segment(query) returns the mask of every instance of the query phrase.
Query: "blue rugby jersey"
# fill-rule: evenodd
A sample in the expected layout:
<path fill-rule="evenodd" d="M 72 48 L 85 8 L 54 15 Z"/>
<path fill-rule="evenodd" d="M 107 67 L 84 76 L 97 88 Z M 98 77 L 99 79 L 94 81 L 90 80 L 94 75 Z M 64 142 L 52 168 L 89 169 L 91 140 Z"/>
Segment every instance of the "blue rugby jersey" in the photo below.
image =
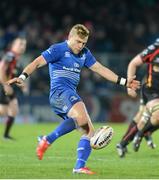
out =
<path fill-rule="evenodd" d="M 87 67 L 88 68 L 92 66 L 96 61 L 95 57 L 92 55 L 89 49 L 85 48 L 77 55 L 72 52 L 67 43 L 67 41 L 63 41 L 65 42 L 55 44 L 51 46 L 41 54 L 49 65 L 50 83 L 50 91 L 54 91 L 57 88 L 62 88 L 62 89 L 66 88 L 70 88 L 74 90 L 76 90 L 77 87 L 79 83 L 80 77 L 80 73 L 83 66 Z"/>

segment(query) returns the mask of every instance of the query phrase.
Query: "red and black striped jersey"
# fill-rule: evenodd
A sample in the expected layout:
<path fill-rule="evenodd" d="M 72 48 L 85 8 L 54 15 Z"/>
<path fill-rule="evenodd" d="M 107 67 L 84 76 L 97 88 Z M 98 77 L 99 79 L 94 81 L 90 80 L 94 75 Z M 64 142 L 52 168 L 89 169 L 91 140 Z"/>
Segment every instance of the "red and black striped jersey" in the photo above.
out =
<path fill-rule="evenodd" d="M 7 79 L 10 79 L 16 76 L 16 71 L 17 61 L 19 57 L 19 56 L 15 54 L 15 53 L 11 51 L 7 51 L 2 57 L 0 63 L 4 62 L 7 63 L 7 69 L 6 71 Z"/>
<path fill-rule="evenodd" d="M 159 39 L 157 39 L 154 43 L 149 46 L 140 53 L 140 56 L 143 62 L 148 64 L 147 73 L 146 84 L 148 87 L 153 88 L 159 90 Z"/>

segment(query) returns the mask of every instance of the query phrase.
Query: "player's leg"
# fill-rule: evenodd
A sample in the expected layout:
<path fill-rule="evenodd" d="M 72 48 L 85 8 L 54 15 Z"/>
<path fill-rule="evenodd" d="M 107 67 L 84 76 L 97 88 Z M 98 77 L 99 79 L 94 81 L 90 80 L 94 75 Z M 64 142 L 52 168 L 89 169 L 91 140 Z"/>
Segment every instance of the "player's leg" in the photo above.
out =
<path fill-rule="evenodd" d="M 137 125 L 137 128 L 139 131 L 142 130 L 145 125 L 148 121 L 150 121 L 151 116 L 151 112 L 147 109 L 144 110 L 146 111 L 144 111 L 142 116 L 140 120 Z M 146 131 L 143 136 L 144 137 L 146 141 L 148 146 L 152 148 L 152 149 L 156 147 L 156 146 L 153 142 L 152 135 L 151 137 L 151 132 L 150 131 Z"/>
<path fill-rule="evenodd" d="M 40 161 L 41 159 L 42 161 L 43 155 L 48 148 L 55 140 L 64 135 L 74 130 L 75 128 L 76 130 L 76 124 L 74 120 L 74 119 L 66 117 L 65 117 L 64 121 L 61 122 L 59 126 L 49 134 L 46 136 L 39 136 L 38 138 L 38 142 L 39 142 L 38 146 L 36 150 L 37 155 Z"/>
<path fill-rule="evenodd" d="M 7 116 L 8 114 L 7 118 L 6 125 L 4 133 L 4 138 L 13 139 L 10 135 L 10 132 L 15 120 L 15 118 L 19 111 L 18 101 L 17 98 L 13 98 L 13 100 L 12 98 L 8 105 L 8 109 Z"/>
<path fill-rule="evenodd" d="M 78 102 L 72 107 L 68 114 L 68 116 L 76 120 L 78 126 L 82 131 L 83 134 L 78 144 L 77 151 L 77 158 L 75 166 L 73 170 L 74 173 L 80 173 L 93 174 L 95 173 L 91 171 L 87 168 L 85 166 L 89 156 L 90 156 L 91 152 L 90 139 L 93 135 L 94 133 L 94 128 L 92 124 L 91 120 L 88 114 L 85 106 L 83 102 Z"/>
<path fill-rule="evenodd" d="M 137 125 L 138 130 L 141 130 L 145 125 L 149 120 L 150 122 L 151 114 L 151 109 L 150 109 L 146 107 L 145 110 L 145 111 L 142 116 L 140 120 Z M 149 102 L 151 102 L 151 100 L 154 100 L 154 96 L 153 98 L 151 90 L 147 89 L 143 84 L 141 94 L 143 100 L 143 104 L 145 104 L 145 105 Z M 154 145 L 153 140 L 151 136 L 151 132 L 150 131 L 146 131 L 144 134 L 144 137 L 147 142 L 147 145 L 152 148 L 155 148 L 155 143 Z M 157 95 L 157 92 L 156 93 Z"/>
<path fill-rule="evenodd" d="M 5 94 L 3 86 L 0 84 L 0 116 L 6 116 L 8 112 L 8 106 L 9 100 Z"/>
<path fill-rule="evenodd" d="M 69 115 L 69 112 L 67 116 L 63 116 L 64 121 L 62 121 L 58 127 L 46 137 L 46 138 L 50 145 L 51 144 L 55 141 L 55 140 L 61 136 L 66 134 L 79 127 L 81 126 L 79 125 L 78 124 L 76 118 Z M 75 107 L 79 104 L 83 102 L 78 102 L 72 107 L 70 111 L 72 112 L 72 109 L 74 109 L 73 107 Z M 82 127 L 83 129 L 85 128 L 83 127 Z"/>
<path fill-rule="evenodd" d="M 145 125 L 145 123 L 146 125 L 148 121 L 150 121 L 151 116 L 151 112 L 149 110 L 145 109 L 145 112 L 144 112 L 142 117 L 138 124 L 137 125 L 138 131 L 142 130 Z M 156 146 L 153 141 L 153 140 L 151 135 L 153 131 L 153 129 L 151 133 L 151 130 L 147 130 L 149 131 L 145 131 L 144 135 L 143 133 L 143 137 L 144 137 L 146 141 L 148 146 L 153 149 L 156 147 Z"/>
<path fill-rule="evenodd" d="M 3 87 L 0 83 L 0 116 L 7 116 L 5 128 L 4 134 L 4 138 L 7 139 L 11 139 L 9 135 L 9 132 L 13 123 L 13 118 L 9 116 L 11 115 L 8 114 L 10 107 L 9 103 L 10 101 L 10 97 L 5 95 L 5 92 Z"/>
<path fill-rule="evenodd" d="M 155 127 L 150 128 L 148 132 L 151 134 L 155 132 L 155 131 L 159 129 L 159 124 L 157 125 L 153 126 Z M 147 133 L 146 131 L 144 134 Z"/>
<path fill-rule="evenodd" d="M 36 150 L 37 155 L 40 160 L 44 157 L 43 156 L 44 153 L 47 149 L 56 139 L 72 131 L 76 128 L 77 124 L 76 125 L 76 120 L 68 116 L 67 114 L 74 104 L 82 100 L 81 99 L 75 92 L 68 91 L 66 90 L 64 91 L 58 91 L 52 96 L 50 100 L 51 106 L 55 112 L 56 113 L 65 120 L 61 122 L 56 129 L 55 129 L 48 135 L 41 138 L 40 136 L 39 141 L 40 142 Z"/>
<path fill-rule="evenodd" d="M 64 135 L 74 130 L 75 128 L 76 130 L 76 124 L 74 120 L 75 119 L 69 118 L 67 116 L 63 119 L 65 120 L 61 122 L 59 126 L 49 134 L 46 136 L 39 136 L 38 138 L 38 142 L 39 142 L 38 146 L 36 150 L 36 153 L 40 161 L 41 159 L 42 161 L 43 155 L 48 148 L 55 140 Z"/>
<path fill-rule="evenodd" d="M 155 130 L 156 128 L 156 127 L 152 129 L 148 131 L 147 130 L 144 134 L 144 137 L 147 143 L 147 146 L 151 148 L 151 149 L 155 149 L 156 148 L 156 144 L 153 142 L 152 133 L 153 132 L 157 130 Z M 157 127 L 157 129 L 158 129 L 158 128 Z"/>
<path fill-rule="evenodd" d="M 82 131 L 83 135 L 80 140 L 78 146 L 77 152 L 78 156 L 76 164 L 74 171 L 74 173 L 80 173 L 93 174 L 95 173 L 85 167 L 85 164 L 91 152 L 90 139 L 94 132 L 94 129 L 86 109 L 84 104 L 81 100 L 80 102 L 75 103 L 69 111 L 67 115 L 67 119 L 66 119 L 51 133 L 48 136 L 44 137 L 43 138 L 37 148 L 37 154 L 40 160 L 42 159 L 44 153 L 50 145 L 53 142 L 59 137 L 73 130 L 77 127 Z"/>
<path fill-rule="evenodd" d="M 37 148 L 37 154 L 40 160 L 41 160 L 45 151 L 46 151 L 50 144 L 51 144 L 59 137 L 65 134 L 70 132 L 76 128 L 77 127 L 82 131 L 83 135 L 80 140 L 78 146 L 78 151 L 77 149 L 78 156 L 74 172 L 81 173 L 92 173 L 91 171 L 86 168 L 85 170 L 85 164 L 91 152 L 90 139 L 94 132 L 94 129 L 86 109 L 84 103 L 80 101 L 74 104 L 68 113 L 67 118 L 51 133 L 48 136 L 44 137 L 43 138 Z"/>
<path fill-rule="evenodd" d="M 144 133 L 144 137 L 146 137 L 145 134 L 147 135 L 148 132 L 150 134 L 148 138 L 147 139 L 147 144 L 150 148 L 155 149 L 157 147 L 155 143 L 154 143 L 152 138 L 152 134 L 159 129 L 159 124 L 149 129 L 149 131 L 147 131 Z"/>
<path fill-rule="evenodd" d="M 127 152 L 127 146 L 133 139 L 135 135 L 138 130 L 137 128 L 137 124 L 141 118 L 142 116 L 143 110 L 144 112 L 145 107 L 142 103 L 139 108 L 139 110 L 135 116 L 134 116 L 133 120 L 130 124 L 126 132 L 119 143 L 116 146 L 117 152 L 119 156 L 120 157 L 124 157 L 126 152 Z"/>
<path fill-rule="evenodd" d="M 121 141 L 123 141 L 123 144 L 127 145 L 132 139 L 134 135 L 135 132 L 136 134 L 137 126 L 137 125 L 140 120 L 145 109 L 145 106 L 144 105 L 140 105 L 139 110 L 133 119 L 133 121 L 131 122 L 127 131 L 123 137 Z"/>
<path fill-rule="evenodd" d="M 148 108 L 150 112 L 151 110 L 151 118 L 150 120 L 146 122 L 145 126 L 141 128 L 135 136 L 133 141 L 133 145 L 134 151 L 138 151 L 139 149 L 142 138 L 143 137 L 145 132 L 150 131 L 153 129 L 156 129 L 154 128 L 158 127 L 159 123 L 159 99 L 154 99 L 156 100 L 152 100 L 148 103 L 147 104 L 147 110 Z"/>

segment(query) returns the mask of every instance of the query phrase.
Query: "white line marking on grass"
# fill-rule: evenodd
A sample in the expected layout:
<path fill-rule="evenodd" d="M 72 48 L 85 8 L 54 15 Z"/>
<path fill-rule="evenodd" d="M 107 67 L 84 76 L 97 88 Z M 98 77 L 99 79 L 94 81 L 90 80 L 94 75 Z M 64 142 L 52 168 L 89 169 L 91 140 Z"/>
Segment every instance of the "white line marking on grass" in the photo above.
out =
<path fill-rule="evenodd" d="M 5 158 L 3 157 L 16 158 L 20 158 L 29 159 L 33 159 L 34 157 L 34 156 L 20 155 L 16 156 L 18 155 L 10 154 L 0 154 L 0 157 Z M 44 159 L 54 159 L 69 160 L 76 160 L 76 158 L 72 158 L 70 155 L 70 157 L 58 156 L 45 156 Z M 96 161 L 104 161 L 102 162 L 108 161 L 108 160 L 108 159 L 99 158 L 95 158 L 91 157 L 91 160 Z M 35 157 L 35 159 L 37 159 L 36 156 Z M 110 160 L 109 158 L 109 162 Z"/>

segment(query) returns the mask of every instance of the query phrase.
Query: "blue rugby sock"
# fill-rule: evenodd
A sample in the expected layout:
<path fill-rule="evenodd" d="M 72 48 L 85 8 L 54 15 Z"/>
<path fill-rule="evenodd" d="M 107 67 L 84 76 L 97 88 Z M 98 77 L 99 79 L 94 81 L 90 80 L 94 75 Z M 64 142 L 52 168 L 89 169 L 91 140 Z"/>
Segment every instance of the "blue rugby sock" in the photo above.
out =
<path fill-rule="evenodd" d="M 85 167 L 86 162 L 91 152 L 90 140 L 86 137 L 82 137 L 79 142 L 77 150 L 77 159 L 75 167 L 75 169 L 79 169 L 80 168 Z"/>
<path fill-rule="evenodd" d="M 63 121 L 62 122 L 57 128 L 46 137 L 47 141 L 51 144 L 52 143 L 58 138 L 61 136 L 66 134 L 74 130 L 76 127 L 74 120 L 72 118 L 68 118 Z"/>

